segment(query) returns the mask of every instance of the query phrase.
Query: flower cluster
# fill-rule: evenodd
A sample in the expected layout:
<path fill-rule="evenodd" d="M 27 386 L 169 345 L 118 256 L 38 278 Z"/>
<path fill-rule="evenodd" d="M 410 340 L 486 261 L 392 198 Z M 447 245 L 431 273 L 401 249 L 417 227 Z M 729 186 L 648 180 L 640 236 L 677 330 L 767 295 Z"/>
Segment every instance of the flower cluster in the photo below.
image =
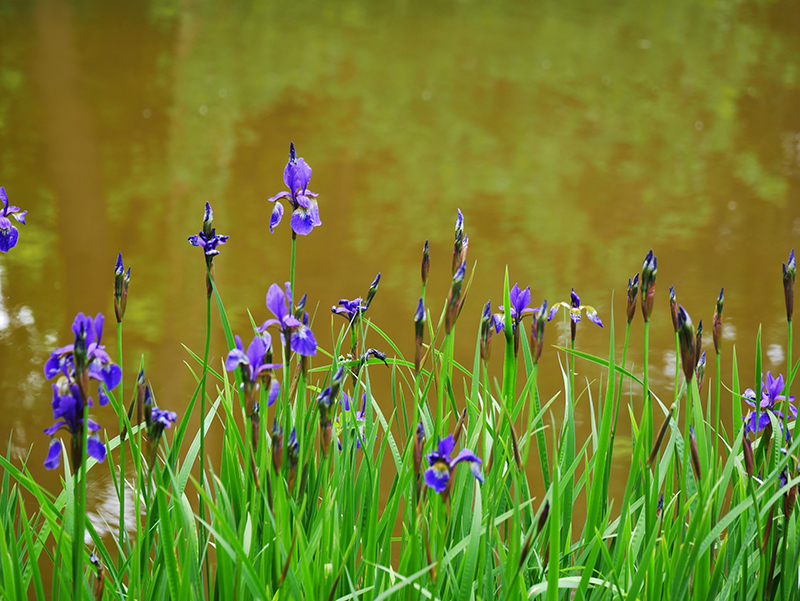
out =
<path fill-rule="evenodd" d="M 84 425 L 84 408 L 92 406 L 92 400 L 88 395 L 89 379 L 99 380 L 98 397 L 101 405 L 108 404 L 108 397 L 103 386 L 110 390 L 118 385 L 122 376 L 120 368 L 112 362 L 101 342 L 104 319 L 102 313 L 93 318 L 80 312 L 74 320 L 72 328 L 75 338 L 75 343 L 54 350 L 45 364 L 44 372 L 47 379 L 59 376 L 58 382 L 52 385 L 53 389 L 52 409 L 56 422 L 43 432 L 52 437 L 60 430 L 64 429 L 72 435 L 72 447 L 73 469 L 78 469 L 84 456 L 81 446 L 84 426 L 93 434 L 88 437 L 87 450 L 89 455 L 101 462 L 105 457 L 106 450 L 96 433 L 100 426 L 90 420 Z M 52 439 L 45 465 L 49 470 L 58 467 L 60 459 L 60 443 Z"/>

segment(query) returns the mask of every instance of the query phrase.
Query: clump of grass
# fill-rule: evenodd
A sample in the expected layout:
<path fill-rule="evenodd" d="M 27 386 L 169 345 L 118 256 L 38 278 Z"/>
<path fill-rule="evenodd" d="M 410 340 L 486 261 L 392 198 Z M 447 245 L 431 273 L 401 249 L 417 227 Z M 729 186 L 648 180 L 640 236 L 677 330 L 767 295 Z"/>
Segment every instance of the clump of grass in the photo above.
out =
<path fill-rule="evenodd" d="M 503 278 L 501 311 L 493 315 L 488 302 L 481 316 L 461 315 L 475 269 L 468 276 L 468 240 L 458 211 L 449 294 L 437 318 L 424 299 L 432 260 L 425 242 L 419 303 L 407 313 L 415 328 L 414 358 L 408 359 L 367 313 L 377 296 L 380 273 L 362 298 L 340 301 L 332 310 L 346 319 L 331 322 L 334 344 L 328 351 L 317 346 L 305 304 L 293 297 L 298 240 L 319 225 L 319 207 L 307 188 L 312 170 L 292 147 L 283 178 L 290 190 L 277 195 L 291 204 L 291 259 L 287 285 L 272 284 L 266 299 L 272 318 L 246 332 L 233 333 L 213 273 L 217 246 L 227 240 L 211 228 L 211 209 L 206 207 L 202 232 L 189 241 L 203 248 L 206 266 L 207 342 L 214 303 L 231 353 L 222 365 L 210 363 L 208 341 L 201 356 L 189 351 L 197 387 L 171 438 L 161 435 L 176 417 L 158 408 L 141 364 L 127 411 L 121 385 L 101 384 L 119 423 L 119 435 L 106 433 L 105 447 L 119 459 L 118 466 L 89 459 L 88 427 L 78 431 L 71 464 L 65 454 L 63 489 L 54 497 L 35 482 L 24 462 L 0 456 L 0 598 L 146 599 L 512 599 L 542 597 L 549 599 L 797 599 L 800 528 L 794 506 L 800 481 L 790 391 L 799 364 L 791 365 L 794 255 L 784 267 L 790 369 L 784 378 L 762 377 L 760 333 L 754 342 L 755 386 L 742 392 L 736 350 L 722 357 L 722 292 L 714 315 L 715 386 L 701 402 L 705 365 L 700 336 L 671 288 L 670 308 L 682 370 L 676 373 L 673 390 L 651 390 L 648 377 L 649 323 L 661 317 L 655 308 L 657 261 L 651 250 L 643 264 L 640 299 L 645 325 L 641 376 L 627 368 L 630 327 L 637 314 L 638 275 L 629 281 L 623 351 L 617 360 L 615 315 L 599 316 L 573 293 L 569 302 L 531 306 L 531 293 Z M 121 516 L 116 537 L 102 537 L 84 516 L 87 471 L 107 468 L 119 496 Z M 574 418 L 576 365 L 589 361 L 606 371 L 601 383 L 588 388 L 592 436 L 579 445 Z M 613 506 L 608 492 L 617 427 L 627 412 L 633 434 L 632 458 L 623 496 Z M 541 353 L 564 353 L 564 394 L 542 400 L 537 385 Z M 574 343 L 582 311 L 608 333 L 609 352 L 603 358 L 580 351 Z M 478 330 L 472 366 L 458 363 L 452 353 L 459 322 Z M 125 277 L 120 256 L 115 273 L 118 356 L 122 356 L 122 329 L 130 272 Z M 571 334 L 568 347 L 546 346 L 546 324 L 563 305 Z M 225 426 L 220 457 L 205 457 L 204 437 L 215 419 Z M 81 362 L 61 366 L 67 381 L 83 382 L 94 359 L 85 354 Z M 493 335 L 502 347 L 502 380 L 493 384 L 488 377 Z M 372 369 L 390 369 L 390 388 L 376 390 L 371 381 Z M 124 502 L 133 487 L 135 530 L 126 529 Z M 732 381 L 719 381 L 722 360 L 732 362 Z M 729 404 L 734 430 L 725 432 L 721 408 Z M 576 520 L 572 507 L 581 499 L 587 506 L 585 521 Z M 201 429 L 192 435 L 188 424 L 195 410 L 201 414 Z M 541 479 L 545 497 L 534 498 L 532 478 Z M 625 387 L 642 392 L 630 395 L 626 412 L 620 412 Z M 52 590 L 45 591 L 42 569 L 53 572 Z M 270 227 L 280 223 L 284 208 L 276 203 Z M 741 402 L 751 402 L 754 411 L 742 419 Z M 82 415 L 90 417 L 83 383 Z M 84 545 L 84 527 L 93 543 Z"/>

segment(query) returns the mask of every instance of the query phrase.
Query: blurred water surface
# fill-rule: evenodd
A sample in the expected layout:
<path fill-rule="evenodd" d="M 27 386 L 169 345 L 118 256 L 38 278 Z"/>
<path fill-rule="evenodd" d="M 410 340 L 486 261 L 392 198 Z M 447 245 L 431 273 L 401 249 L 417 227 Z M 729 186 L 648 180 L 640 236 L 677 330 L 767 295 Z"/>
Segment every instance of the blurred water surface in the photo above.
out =
<path fill-rule="evenodd" d="M 289 223 L 269 234 L 270 196 L 279 192 L 290 139 L 313 168 L 323 226 L 298 242 L 297 293 L 307 292 L 319 342 L 331 349 L 330 305 L 364 294 L 378 270 L 384 277 L 369 314 L 411 358 L 422 244 L 430 238 L 432 266 L 429 306 L 437 317 L 449 285 L 453 225 L 457 207 L 463 210 L 475 280 L 459 323 L 456 358 L 471 366 L 480 309 L 488 298 L 500 305 L 505 266 L 513 282 L 532 286 L 533 302 L 567 300 L 571 287 L 598 310 L 607 330 L 582 321 L 577 338 L 580 349 L 605 355 L 614 293 L 618 341 L 623 335 L 625 287 L 652 246 L 659 260 L 656 312 L 651 338 L 652 384 L 658 396 L 671 399 L 675 357 L 666 293 L 671 283 L 694 319 L 710 323 L 718 289 L 725 285 L 725 346 L 737 344 L 744 382 L 752 382 L 755 332 L 763 324 L 765 368 L 785 372 L 785 330 L 780 265 L 800 240 L 800 7 L 790 0 L 645 2 L 385 1 L 262 3 L 227 1 L 98 2 L 90 0 L 0 0 L 0 179 L 12 203 L 30 211 L 17 247 L 0 259 L 0 439 L 11 442 L 13 455 L 25 457 L 36 477 L 55 490 L 60 474 L 44 471 L 51 393 L 41 368 L 51 348 L 71 342 L 70 325 L 77 311 L 108 316 L 105 340 L 114 356 L 113 267 L 119 250 L 133 273 L 125 325 L 125 382 L 129 393 L 142 355 L 159 405 L 181 412 L 195 387 L 184 346 L 202 352 L 205 312 L 203 258 L 185 239 L 200 230 L 205 200 L 212 202 L 219 232 L 232 236 L 217 259 L 217 280 L 235 331 L 248 338 L 248 308 L 258 322 L 268 317 L 263 298 L 270 283 L 288 280 Z M 539 374 L 545 400 L 563 388 L 557 353 L 548 347 Z M 93 493 L 99 518 L 115 523 L 108 477 L 96 470 Z M 631 450 L 624 418 L 620 430 L 618 469 L 623 476 Z M 585 438 L 590 432 L 588 396 L 583 394 L 575 412 Z M 642 327 L 637 315 L 629 356 L 639 370 Z M 216 317 L 212 356 L 218 366 L 227 349 Z M 599 372 L 579 363 L 581 389 L 591 380 L 596 404 Z M 108 408 L 94 408 L 95 417 L 114 436 L 117 422 Z M 390 413 L 388 378 L 374 392 Z M 210 450 L 218 452 L 221 429 L 215 429 Z M 632 389 L 631 403 L 639 410 L 641 390 Z M 547 341 L 558 344 L 557 328 L 549 327 Z M 503 361 L 498 343 L 493 368 Z M 370 344 L 390 351 L 376 336 Z"/>

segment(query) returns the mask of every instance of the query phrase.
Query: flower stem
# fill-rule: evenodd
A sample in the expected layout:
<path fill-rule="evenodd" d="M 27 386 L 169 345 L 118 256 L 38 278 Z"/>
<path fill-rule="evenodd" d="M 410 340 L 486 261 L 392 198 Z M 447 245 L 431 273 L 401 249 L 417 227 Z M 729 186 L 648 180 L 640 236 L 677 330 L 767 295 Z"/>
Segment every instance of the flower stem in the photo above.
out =
<path fill-rule="evenodd" d="M 290 263 L 290 287 L 292 291 L 293 298 L 294 298 L 294 294 L 296 262 L 296 233 L 292 230 L 291 256 Z M 289 307 L 290 313 L 294 308 Z"/>
<path fill-rule="evenodd" d="M 121 439 L 120 445 L 119 488 L 120 515 L 119 516 L 119 543 L 121 547 L 125 548 L 126 536 L 127 533 L 125 525 L 125 504 L 126 486 L 125 482 L 126 462 L 126 446 Z M 122 350 L 122 322 L 117 322 L 117 340 L 118 364 L 123 376 L 120 380 L 118 395 L 121 412 L 119 416 L 119 421 L 120 433 L 125 427 L 124 413 L 125 409 L 123 386 L 124 376 Z M 124 563 L 124 554 L 120 552 L 118 561 L 119 565 L 118 569 L 121 574 Z"/>
<path fill-rule="evenodd" d="M 83 577 L 84 533 L 85 525 L 86 483 L 87 444 L 88 436 L 88 420 L 89 416 L 87 399 L 83 397 L 83 425 L 80 437 L 80 466 L 74 476 L 78 480 L 75 489 L 73 524 L 74 524 L 72 557 L 73 577 L 73 600 L 78 601 L 83 599 L 84 588 Z M 82 389 L 80 394 L 84 397 Z"/>
<path fill-rule="evenodd" d="M 204 486 L 205 454 L 204 448 L 206 407 L 205 403 L 206 399 L 206 385 L 210 345 L 211 327 L 211 296 L 207 294 L 206 329 L 206 335 L 204 351 L 203 370 L 201 381 L 200 414 L 200 463 L 199 484 L 202 490 Z M 203 496 L 201 494 L 199 502 L 199 517 L 200 525 L 198 544 L 199 545 L 198 554 L 199 558 L 204 556 L 203 549 L 205 534 L 205 529 L 204 525 L 205 517 L 205 505 Z M 208 558 L 205 554 L 206 571 L 208 574 Z M 210 270 L 206 277 L 211 278 Z"/>
<path fill-rule="evenodd" d="M 647 454 L 652 447 L 652 411 L 649 387 L 649 334 L 650 322 L 645 320 L 644 327 L 643 358 L 643 384 L 644 392 L 643 403 L 642 432 L 639 434 L 644 436 L 643 453 Z"/>

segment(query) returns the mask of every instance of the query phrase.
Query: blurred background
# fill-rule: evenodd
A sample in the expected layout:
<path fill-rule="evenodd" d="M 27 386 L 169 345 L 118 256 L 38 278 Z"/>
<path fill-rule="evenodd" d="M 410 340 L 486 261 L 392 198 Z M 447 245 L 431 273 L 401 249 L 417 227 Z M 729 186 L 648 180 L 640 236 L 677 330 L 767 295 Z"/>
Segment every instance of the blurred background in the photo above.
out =
<path fill-rule="evenodd" d="M 42 430 L 52 423 L 51 392 L 41 369 L 51 349 L 71 342 L 70 326 L 77 311 L 107 315 L 105 341 L 114 357 L 113 270 L 118 250 L 133 270 L 125 327 L 125 384 L 130 393 L 141 356 L 160 406 L 182 412 L 195 386 L 183 345 L 201 354 L 205 327 L 204 260 L 186 239 L 201 229 L 204 202 L 211 201 L 218 233 L 231 235 L 216 262 L 216 278 L 235 332 L 249 339 L 249 309 L 258 323 L 268 317 L 264 299 L 270 283 L 288 280 L 290 233 L 287 219 L 270 235 L 268 198 L 284 188 L 282 177 L 290 139 L 314 170 L 309 188 L 317 193 L 323 226 L 298 241 L 297 294 L 307 293 L 318 340 L 327 350 L 344 320 L 328 317 L 337 299 L 364 296 L 376 272 L 383 272 L 380 289 L 368 314 L 411 359 L 422 245 L 429 238 L 433 265 L 427 303 L 437 318 L 447 295 L 456 208 L 463 210 L 475 280 L 459 322 L 456 358 L 471 366 L 481 308 L 488 299 L 499 306 L 506 265 L 512 282 L 531 287 L 534 305 L 568 299 L 573 285 L 585 303 L 596 306 L 606 331 L 584 320 L 578 329 L 578 348 L 605 355 L 613 299 L 618 341 L 622 341 L 626 286 L 651 247 L 658 257 L 657 297 L 651 340 L 651 385 L 661 398 L 671 398 L 675 358 L 667 290 L 671 283 L 696 324 L 703 317 L 709 334 L 716 296 L 725 287 L 723 382 L 729 382 L 730 349 L 736 343 L 744 382 L 753 382 L 755 332 L 763 325 L 765 369 L 785 373 L 785 316 L 780 266 L 800 240 L 800 7 L 790 0 L 609 2 L 423 1 L 264 2 L 160 0 L 130 2 L 85 0 L 0 0 L 0 179 L 12 203 L 29 211 L 16 248 L 0 258 L 0 437 L 54 490 L 61 475 L 43 470 L 48 441 Z M 541 395 L 546 400 L 563 388 L 557 352 L 548 345 L 564 343 L 561 329 L 552 322 L 540 372 Z M 111 479 L 97 472 L 93 488 L 98 515 L 114 524 Z M 629 359 L 640 372 L 642 319 L 636 315 Z M 211 356 L 218 367 L 227 350 L 216 313 Z M 629 461 L 630 444 L 623 419 L 618 440 L 619 470 Z M 109 408 L 95 408 L 93 415 L 115 437 L 116 419 Z M 584 393 L 576 409 L 577 420 L 589 434 L 588 401 Z M 595 403 L 600 372 L 579 364 L 583 383 L 592 382 Z M 391 412 L 388 379 L 373 394 Z M 496 340 L 493 368 L 502 364 L 502 345 Z M 638 410 L 642 391 L 633 388 L 629 400 Z M 717 378 L 710 360 L 705 381 Z M 375 336 L 369 344 L 390 350 Z"/>

